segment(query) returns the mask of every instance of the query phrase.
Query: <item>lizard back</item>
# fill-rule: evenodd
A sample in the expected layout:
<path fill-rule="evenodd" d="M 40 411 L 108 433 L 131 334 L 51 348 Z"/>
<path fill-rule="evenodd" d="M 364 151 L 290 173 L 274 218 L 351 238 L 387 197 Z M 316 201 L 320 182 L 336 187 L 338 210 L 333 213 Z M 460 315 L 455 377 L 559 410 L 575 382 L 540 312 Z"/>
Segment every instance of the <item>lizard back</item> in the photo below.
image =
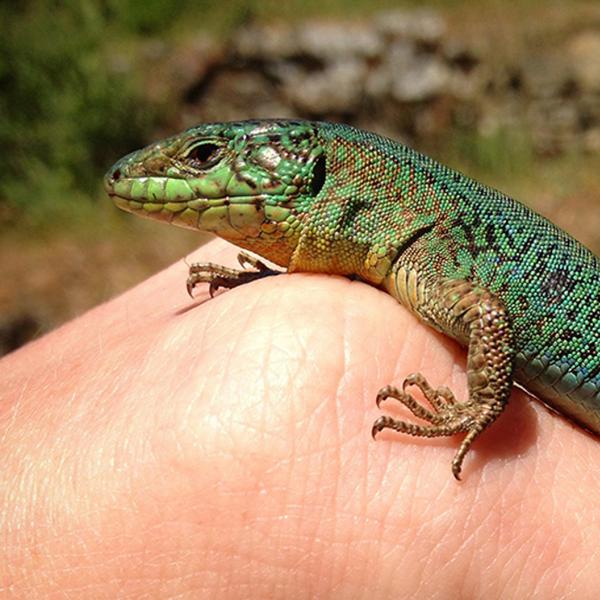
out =
<path fill-rule="evenodd" d="M 580 243 L 546 219 L 512 198 L 456 172 L 401 144 L 369 133 L 338 125 L 329 125 L 332 131 L 328 143 L 346 148 L 334 150 L 346 163 L 355 161 L 361 150 L 376 147 L 385 159 L 373 162 L 365 151 L 363 161 L 370 174 L 368 178 L 362 169 L 348 176 L 335 193 L 342 198 L 360 197 L 367 206 L 357 210 L 351 223 L 346 215 L 346 235 L 360 238 L 360 232 L 370 231 L 369 222 L 377 220 L 380 231 L 404 227 L 414 219 L 422 223 L 434 222 L 422 239 L 427 248 L 428 264 L 422 268 L 441 277 L 466 279 L 477 283 L 496 294 L 506 306 L 513 328 L 517 350 L 515 380 L 550 405 L 587 428 L 600 434 L 600 357 L 597 350 L 600 339 L 600 260 Z M 335 135 L 337 128 L 344 128 L 344 137 Z M 348 162 L 348 153 L 353 153 L 353 160 Z M 396 204 L 396 210 L 389 210 L 392 202 Z"/>

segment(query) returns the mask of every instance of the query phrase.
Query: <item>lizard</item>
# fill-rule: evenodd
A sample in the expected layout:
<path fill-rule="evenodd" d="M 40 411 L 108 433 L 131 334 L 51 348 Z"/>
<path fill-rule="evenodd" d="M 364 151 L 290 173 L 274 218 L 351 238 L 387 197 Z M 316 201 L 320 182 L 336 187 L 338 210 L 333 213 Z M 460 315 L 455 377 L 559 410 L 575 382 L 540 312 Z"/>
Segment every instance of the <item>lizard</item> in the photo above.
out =
<path fill-rule="evenodd" d="M 312 272 L 356 278 L 387 292 L 428 325 L 467 348 L 467 398 L 459 401 L 448 387 L 434 388 L 421 373 L 409 375 L 400 387 L 385 385 L 376 396 L 377 408 L 388 398 L 399 402 L 417 419 L 401 420 L 383 414 L 373 423 L 372 436 L 386 429 L 416 436 L 433 437 L 465 433 L 452 462 L 452 474 L 459 480 L 464 458 L 475 439 L 503 412 L 515 383 L 589 432 L 600 434 L 600 259 L 573 238 L 523 204 L 393 140 L 343 124 L 300 120 L 267 119 L 202 124 L 124 156 L 105 175 L 105 189 L 119 208 L 149 218 L 212 233 L 290 272 Z M 187 284 L 190 295 L 199 283 L 209 283 L 211 296 L 220 287 L 230 288 L 281 272 L 242 252 L 239 257 L 241 270 L 208 263 L 191 264 Z M 427 404 L 410 393 L 410 388 L 420 389 Z"/>

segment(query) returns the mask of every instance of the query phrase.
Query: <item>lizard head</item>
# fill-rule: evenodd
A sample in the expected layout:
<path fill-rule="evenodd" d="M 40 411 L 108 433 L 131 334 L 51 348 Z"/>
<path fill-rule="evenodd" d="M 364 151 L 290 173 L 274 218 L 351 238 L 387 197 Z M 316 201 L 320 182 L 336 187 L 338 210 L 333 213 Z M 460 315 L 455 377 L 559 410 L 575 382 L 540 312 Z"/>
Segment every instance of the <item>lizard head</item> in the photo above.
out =
<path fill-rule="evenodd" d="M 300 235 L 304 217 L 325 183 L 326 175 L 324 150 L 318 136 L 318 124 L 304 121 L 264 120 L 201 125 L 132 153 L 119 160 L 105 175 L 105 189 L 120 209 L 188 228 L 212 232 L 240 246 L 254 251 L 279 264 L 287 265 Z"/>

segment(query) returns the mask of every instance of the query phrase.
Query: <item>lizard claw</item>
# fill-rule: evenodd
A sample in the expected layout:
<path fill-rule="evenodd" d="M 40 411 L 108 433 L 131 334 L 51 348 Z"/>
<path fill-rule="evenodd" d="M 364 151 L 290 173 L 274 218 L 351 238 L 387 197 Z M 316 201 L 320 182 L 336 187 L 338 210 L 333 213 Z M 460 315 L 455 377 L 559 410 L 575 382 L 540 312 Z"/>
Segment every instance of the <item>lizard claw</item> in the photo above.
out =
<path fill-rule="evenodd" d="M 388 385 L 380 389 L 377 395 L 376 400 L 376 404 L 377 408 L 380 408 L 381 403 L 384 401 L 390 396 L 391 386 Z"/>
<path fill-rule="evenodd" d="M 188 295 L 192 298 L 194 298 L 193 294 L 194 284 L 188 279 L 186 283 L 186 287 Z"/>

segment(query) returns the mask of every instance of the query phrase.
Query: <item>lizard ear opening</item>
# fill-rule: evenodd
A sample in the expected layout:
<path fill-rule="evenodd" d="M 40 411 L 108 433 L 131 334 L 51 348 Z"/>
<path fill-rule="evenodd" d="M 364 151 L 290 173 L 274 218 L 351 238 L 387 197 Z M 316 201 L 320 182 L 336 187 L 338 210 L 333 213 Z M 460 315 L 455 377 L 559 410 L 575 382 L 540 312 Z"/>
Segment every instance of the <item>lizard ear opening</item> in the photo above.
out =
<path fill-rule="evenodd" d="M 326 162 L 325 155 L 321 154 L 315 161 L 313 167 L 311 185 L 310 183 L 311 194 L 314 198 L 320 191 L 325 183 L 326 173 Z"/>

